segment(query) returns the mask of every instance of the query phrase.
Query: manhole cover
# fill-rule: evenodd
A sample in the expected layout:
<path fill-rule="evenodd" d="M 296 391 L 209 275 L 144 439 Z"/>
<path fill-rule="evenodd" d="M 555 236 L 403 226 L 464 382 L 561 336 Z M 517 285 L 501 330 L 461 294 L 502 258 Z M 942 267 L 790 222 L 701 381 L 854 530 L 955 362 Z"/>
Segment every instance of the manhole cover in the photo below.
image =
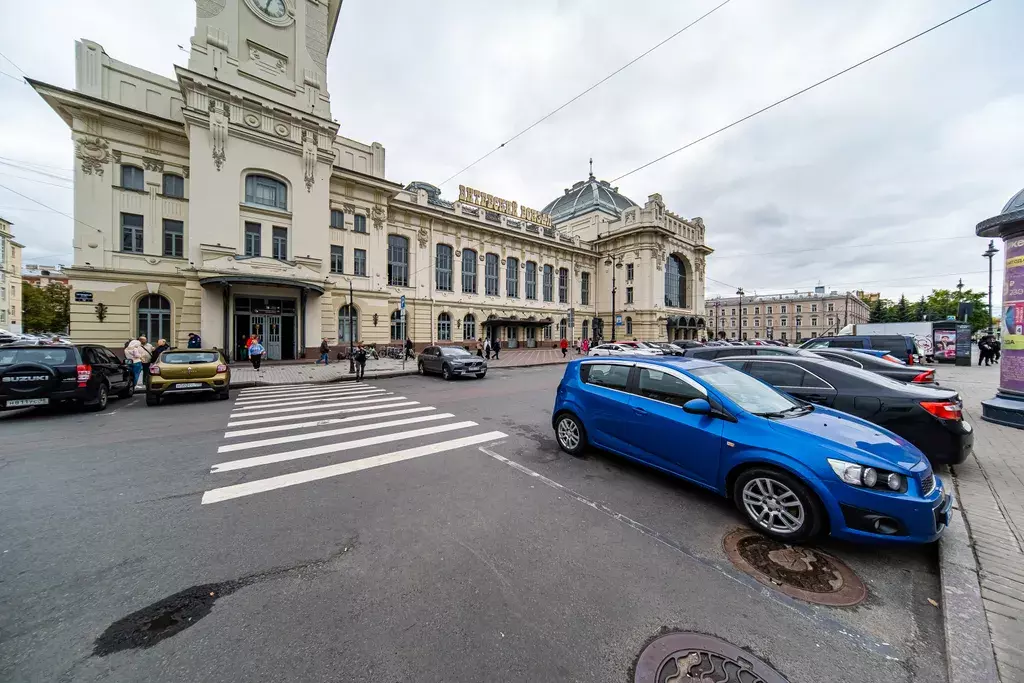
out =
<path fill-rule="evenodd" d="M 769 665 L 730 643 L 715 637 L 697 633 L 669 633 L 656 639 L 645 648 L 637 661 L 634 683 L 787 683 L 786 679 Z"/>
<path fill-rule="evenodd" d="M 724 549 L 730 560 L 739 568 L 759 581 L 795 598 L 814 603 L 832 606 L 853 606 L 864 600 L 866 596 L 866 589 L 863 583 L 848 566 L 839 560 L 816 549 L 799 546 L 790 546 L 749 530 L 739 529 L 727 535 L 724 540 Z"/>

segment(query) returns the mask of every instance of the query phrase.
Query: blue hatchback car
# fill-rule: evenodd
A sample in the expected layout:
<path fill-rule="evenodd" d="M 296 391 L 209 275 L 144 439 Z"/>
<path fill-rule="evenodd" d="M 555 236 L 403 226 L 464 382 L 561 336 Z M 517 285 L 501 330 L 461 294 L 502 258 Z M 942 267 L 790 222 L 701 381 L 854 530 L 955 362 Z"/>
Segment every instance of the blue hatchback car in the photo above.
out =
<path fill-rule="evenodd" d="M 636 460 L 729 497 L 754 528 L 783 542 L 798 543 L 822 533 L 849 540 L 872 541 L 932 542 L 938 538 L 948 523 L 952 501 L 922 453 L 906 440 L 882 428 L 848 414 L 800 401 L 753 377 L 718 363 L 682 357 L 618 357 L 588 357 L 570 362 L 558 387 L 552 421 L 560 448 L 578 457 L 588 444 Z"/>

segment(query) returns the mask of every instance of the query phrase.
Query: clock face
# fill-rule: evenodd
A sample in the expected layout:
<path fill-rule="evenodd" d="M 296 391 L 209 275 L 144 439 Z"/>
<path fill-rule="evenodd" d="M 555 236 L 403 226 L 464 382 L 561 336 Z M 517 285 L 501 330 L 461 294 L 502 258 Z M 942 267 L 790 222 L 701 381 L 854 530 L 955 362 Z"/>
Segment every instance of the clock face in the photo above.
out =
<path fill-rule="evenodd" d="M 286 9 L 285 0 L 254 0 L 254 3 L 261 12 L 273 19 L 283 19 L 286 15 Z"/>

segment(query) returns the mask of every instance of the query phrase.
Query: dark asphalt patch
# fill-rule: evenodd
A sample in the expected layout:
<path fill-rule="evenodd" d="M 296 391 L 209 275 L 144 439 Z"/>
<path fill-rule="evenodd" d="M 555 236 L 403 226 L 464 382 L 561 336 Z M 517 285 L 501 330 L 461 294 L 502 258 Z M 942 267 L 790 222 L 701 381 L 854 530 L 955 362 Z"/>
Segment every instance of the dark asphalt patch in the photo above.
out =
<path fill-rule="evenodd" d="M 866 586 L 846 564 L 834 557 L 814 548 L 788 545 L 746 529 L 738 529 L 725 536 L 724 543 L 725 552 L 733 564 L 759 581 L 795 598 L 809 602 L 832 606 L 853 606 L 863 601 L 867 595 Z"/>
<path fill-rule="evenodd" d="M 699 633 L 681 632 L 670 632 L 652 640 L 641 653 L 634 668 L 634 683 L 681 683 L 685 681 L 694 681 L 720 683 L 787 683 L 786 679 L 767 663 L 731 643 L 715 637 Z"/>
<path fill-rule="evenodd" d="M 223 596 L 229 595 L 244 587 L 304 571 L 317 571 L 329 568 L 330 563 L 350 553 L 358 542 L 356 536 L 343 543 L 334 553 L 325 558 L 306 563 L 254 573 L 235 580 L 192 586 L 149 605 L 114 622 L 94 641 L 93 656 L 103 657 L 119 651 L 141 648 L 148 648 L 187 629 L 211 612 L 216 601 Z"/>

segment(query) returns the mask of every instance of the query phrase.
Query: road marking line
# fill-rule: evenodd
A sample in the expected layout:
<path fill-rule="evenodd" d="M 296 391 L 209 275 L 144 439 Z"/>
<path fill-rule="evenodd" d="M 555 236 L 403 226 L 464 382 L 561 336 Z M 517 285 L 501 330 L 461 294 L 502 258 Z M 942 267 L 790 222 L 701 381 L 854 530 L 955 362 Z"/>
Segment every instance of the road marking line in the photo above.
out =
<path fill-rule="evenodd" d="M 419 405 L 418 401 L 401 401 L 402 397 L 397 397 L 393 399 L 384 399 L 380 402 L 389 401 L 399 401 L 388 405 L 377 405 L 338 409 L 308 413 L 279 416 L 229 422 L 227 428 L 255 424 L 264 424 L 270 422 L 277 422 L 323 416 L 363 412 L 379 410 L 387 410 L 392 408 Z"/>
<path fill-rule="evenodd" d="M 269 404 L 287 401 L 296 400 L 316 399 L 360 395 L 372 393 L 383 393 L 385 389 L 365 388 L 340 390 L 315 394 L 305 394 L 293 395 L 269 398 L 259 398 L 251 399 L 241 398 L 235 401 L 234 406 Z"/>
<path fill-rule="evenodd" d="M 297 396 L 305 396 L 332 393 L 340 391 L 355 391 L 378 388 L 365 385 L 337 384 L 325 385 L 321 387 L 291 390 L 284 392 L 272 392 L 253 394 L 249 394 L 243 393 L 238 395 L 238 400 L 247 400 L 285 398 Z"/>
<path fill-rule="evenodd" d="M 336 382 L 338 383 L 314 384 L 278 385 L 264 387 L 255 387 L 240 389 L 241 395 L 258 394 L 266 394 L 285 393 L 289 391 L 296 391 L 335 386 L 369 386 L 363 382 Z"/>
<path fill-rule="evenodd" d="M 205 505 L 291 486 L 356 472 L 390 464 L 506 438 L 507 434 L 495 431 L 407 449 L 347 462 L 259 480 L 218 488 L 205 492 L 201 502 Z"/>
<path fill-rule="evenodd" d="M 383 435 L 356 440 L 325 445 L 226 462 L 216 464 L 211 467 L 211 473 L 216 473 L 241 469 L 249 467 L 286 461 L 349 450 L 385 443 L 477 426 L 476 422 L 467 421 L 457 423 Z"/>
<path fill-rule="evenodd" d="M 274 408 L 263 410 L 256 410 L 250 409 L 240 412 L 232 413 L 228 419 L 231 419 L 279 413 L 284 413 L 299 412 L 309 410 L 315 406 L 304 405 L 296 407 Z M 386 403 L 404 399 L 407 397 L 401 396 L 395 397 L 386 397 L 352 401 L 348 400 L 341 402 L 326 402 L 317 407 L 358 406 L 372 404 Z M 383 406 L 378 406 L 382 409 L 386 408 Z"/>
<path fill-rule="evenodd" d="M 356 394 L 342 394 L 306 399 L 287 401 L 280 401 L 274 400 L 261 402 L 257 404 L 247 405 L 240 405 L 236 404 L 233 410 L 249 410 L 265 408 L 272 406 L 293 406 L 321 402 L 325 400 L 371 397 L 385 395 L 389 393 L 384 390 L 373 390 L 367 392 Z"/>
<path fill-rule="evenodd" d="M 377 413 L 336 418 L 290 424 L 262 427 L 226 432 L 223 438 L 233 438 L 264 433 L 270 433 L 310 427 L 321 427 L 336 424 L 353 422 L 377 418 L 433 411 L 437 408 L 427 406 L 427 407 L 412 408 L 400 410 L 393 410 Z M 308 417 L 308 415 L 303 415 L 295 417 Z"/>
<path fill-rule="evenodd" d="M 456 416 L 451 413 L 439 413 L 437 414 L 427 415 L 333 429 L 303 433 L 223 445 L 218 448 L 217 452 L 222 453 L 259 448 L 276 445 L 343 435 L 373 430 L 448 419 Z"/>
<path fill-rule="evenodd" d="M 290 384 L 260 385 L 252 387 L 248 387 L 241 390 L 242 391 L 249 391 L 272 390 L 294 388 L 308 386 L 308 384 Z"/>

